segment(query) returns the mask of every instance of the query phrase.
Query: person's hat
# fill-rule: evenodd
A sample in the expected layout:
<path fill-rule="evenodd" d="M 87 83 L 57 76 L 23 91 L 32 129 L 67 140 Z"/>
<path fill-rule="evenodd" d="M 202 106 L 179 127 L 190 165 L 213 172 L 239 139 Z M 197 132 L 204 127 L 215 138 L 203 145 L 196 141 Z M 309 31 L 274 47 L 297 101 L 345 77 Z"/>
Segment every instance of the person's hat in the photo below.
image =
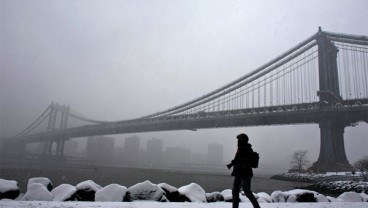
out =
<path fill-rule="evenodd" d="M 244 133 L 237 135 L 238 142 L 239 141 L 241 141 L 248 142 L 249 140 L 248 136 L 245 134 Z"/>

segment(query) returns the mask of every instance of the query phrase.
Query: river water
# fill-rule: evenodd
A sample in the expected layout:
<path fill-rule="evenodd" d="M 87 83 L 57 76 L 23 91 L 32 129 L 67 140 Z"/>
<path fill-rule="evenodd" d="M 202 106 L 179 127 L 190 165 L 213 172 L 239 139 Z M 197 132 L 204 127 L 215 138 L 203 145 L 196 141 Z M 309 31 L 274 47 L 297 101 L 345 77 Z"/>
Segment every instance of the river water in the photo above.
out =
<path fill-rule="evenodd" d="M 87 167 L 83 166 L 77 167 L 28 167 L 15 167 L 17 166 L 7 167 L 2 166 L 0 173 L 0 178 L 17 181 L 22 193 L 25 193 L 27 185 L 28 179 L 34 177 L 46 177 L 50 179 L 55 187 L 63 183 L 75 185 L 86 180 L 92 180 L 99 185 L 104 186 L 115 183 L 128 187 L 144 181 L 148 180 L 156 184 L 165 182 L 177 188 L 192 183 L 196 183 L 202 187 L 207 193 L 218 191 L 222 191 L 226 189 L 231 189 L 233 181 L 233 177 L 226 173 L 206 173 L 160 170 L 114 167 Z M 265 192 L 269 194 L 276 190 L 286 191 L 293 189 L 298 186 L 304 186 L 309 184 L 303 183 L 275 180 L 270 178 L 270 175 L 258 175 L 256 174 L 252 181 L 252 191 L 256 193 L 261 192 Z"/>

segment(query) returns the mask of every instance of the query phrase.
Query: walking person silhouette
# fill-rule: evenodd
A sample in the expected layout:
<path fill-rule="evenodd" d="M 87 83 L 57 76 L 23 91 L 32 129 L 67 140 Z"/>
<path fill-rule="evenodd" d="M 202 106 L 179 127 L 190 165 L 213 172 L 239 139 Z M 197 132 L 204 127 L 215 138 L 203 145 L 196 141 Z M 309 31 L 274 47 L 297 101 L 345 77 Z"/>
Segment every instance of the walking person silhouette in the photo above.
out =
<path fill-rule="evenodd" d="M 253 176 L 253 173 L 251 165 L 251 155 L 253 152 L 252 145 L 248 143 L 250 138 L 245 134 L 243 133 L 236 136 L 238 141 L 237 146 L 238 146 L 236 154 L 234 159 L 226 166 L 230 169 L 233 165 L 234 167 L 231 175 L 235 177 L 234 180 L 232 190 L 232 208 L 238 208 L 240 200 L 239 195 L 241 187 L 248 198 L 252 204 L 254 208 L 261 208 L 257 200 L 253 194 L 251 190 L 251 180 Z"/>

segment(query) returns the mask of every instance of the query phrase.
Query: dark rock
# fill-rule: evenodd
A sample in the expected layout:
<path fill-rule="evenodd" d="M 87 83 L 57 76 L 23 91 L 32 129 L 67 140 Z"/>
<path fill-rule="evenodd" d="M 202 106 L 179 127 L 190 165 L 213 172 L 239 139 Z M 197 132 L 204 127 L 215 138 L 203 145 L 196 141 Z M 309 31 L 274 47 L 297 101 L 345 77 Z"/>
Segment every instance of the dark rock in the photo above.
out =
<path fill-rule="evenodd" d="M 296 201 L 299 202 L 316 202 L 316 198 L 315 200 L 314 195 L 313 193 L 304 193 L 302 194 L 298 196 L 297 195 Z"/>

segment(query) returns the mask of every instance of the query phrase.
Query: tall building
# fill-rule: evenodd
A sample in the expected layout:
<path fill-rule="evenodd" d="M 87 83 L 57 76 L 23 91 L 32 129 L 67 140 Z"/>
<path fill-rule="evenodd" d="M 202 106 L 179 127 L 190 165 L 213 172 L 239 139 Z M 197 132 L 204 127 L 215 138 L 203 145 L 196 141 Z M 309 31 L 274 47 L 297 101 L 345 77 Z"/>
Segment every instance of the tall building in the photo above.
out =
<path fill-rule="evenodd" d="M 148 160 L 150 162 L 160 163 L 162 161 L 163 151 L 163 141 L 159 139 L 153 138 L 152 139 L 147 141 L 146 156 L 146 160 Z"/>
<path fill-rule="evenodd" d="M 111 161 L 113 158 L 114 147 L 115 139 L 111 137 L 97 136 L 87 137 L 86 153 L 87 159 L 97 161 L 107 161 L 107 160 Z"/>
<path fill-rule="evenodd" d="M 123 150 L 123 160 L 126 161 L 138 161 L 140 150 L 139 151 L 140 142 L 140 138 L 136 136 L 132 136 L 132 137 L 125 138 L 125 142 Z"/>
<path fill-rule="evenodd" d="M 168 147 L 166 148 L 165 157 L 165 161 L 171 164 L 189 163 L 191 159 L 191 150 L 187 148 L 177 147 Z"/>
<path fill-rule="evenodd" d="M 208 149 L 207 160 L 209 164 L 222 164 L 223 162 L 223 145 L 215 143 L 213 144 L 208 144 Z"/>

